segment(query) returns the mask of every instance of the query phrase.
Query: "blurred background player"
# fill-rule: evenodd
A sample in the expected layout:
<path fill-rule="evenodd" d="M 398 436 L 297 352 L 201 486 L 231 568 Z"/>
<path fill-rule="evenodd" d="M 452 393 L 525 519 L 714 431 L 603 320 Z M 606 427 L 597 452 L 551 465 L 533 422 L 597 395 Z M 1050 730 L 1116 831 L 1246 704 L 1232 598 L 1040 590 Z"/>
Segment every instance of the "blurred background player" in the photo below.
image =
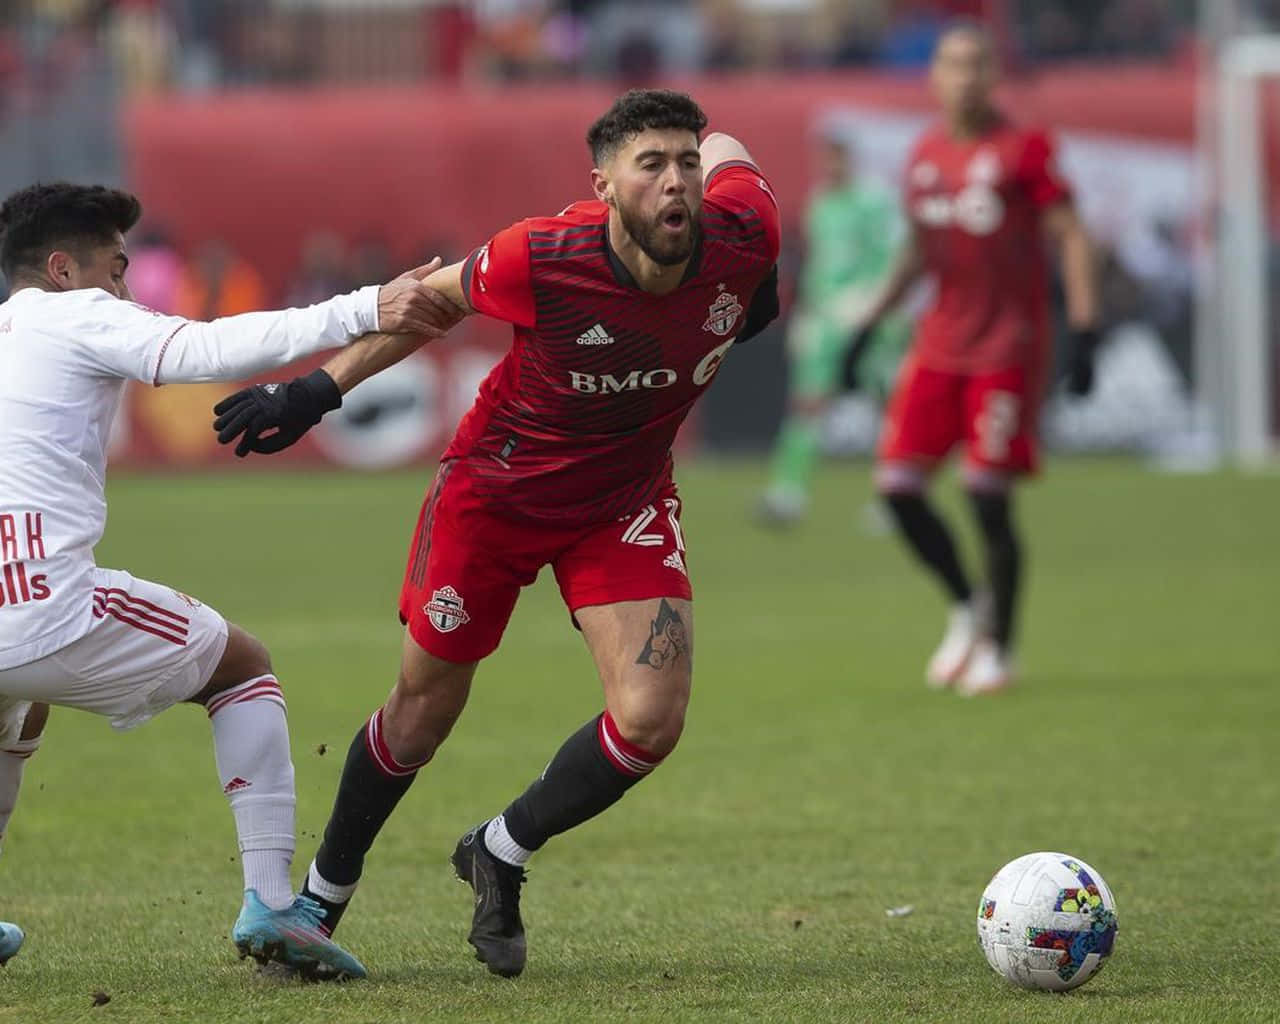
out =
<path fill-rule="evenodd" d="M 942 584 L 952 605 L 944 638 L 927 665 L 926 679 L 933 686 L 959 685 L 961 692 L 975 694 L 1002 689 L 1012 678 L 1010 657 L 1021 571 L 1021 545 L 1012 520 L 1012 484 L 1037 469 L 1037 421 L 1051 360 L 1049 289 L 1045 236 L 1057 247 L 1072 341 L 1066 381 L 1069 392 L 1080 396 L 1091 390 L 1099 313 L 1093 251 L 1056 164 L 1052 145 L 1045 133 L 1016 127 L 991 102 L 995 73 L 991 42 L 983 28 L 962 22 L 942 33 L 934 54 L 930 77 L 944 117 L 918 140 L 906 164 L 905 203 L 910 223 L 908 240 L 879 300 L 874 303 L 845 360 L 846 383 L 851 382 L 876 326 L 921 275 L 934 277 L 938 293 L 920 323 L 886 413 L 875 480 L 909 546 Z M 966 445 L 962 477 L 985 547 L 989 594 L 976 595 L 948 530 L 925 496 L 931 475 L 953 446 Z"/>
<path fill-rule="evenodd" d="M 787 334 L 788 380 L 787 412 L 774 445 L 769 485 L 759 504 L 758 519 L 767 525 L 791 525 L 804 518 L 808 508 L 811 482 L 820 449 L 824 416 L 840 386 L 841 361 L 853 332 L 882 288 L 904 234 L 895 196 L 876 181 L 860 174 L 854 144 L 833 125 L 824 125 L 814 141 L 817 181 L 805 213 L 806 251 L 797 308 L 793 311 Z M 910 334 L 906 318 L 900 315 L 883 315 L 874 328 L 858 367 L 858 384 L 868 393 L 883 397 Z"/>
<path fill-rule="evenodd" d="M 363 966 L 321 930 L 322 908 L 293 892 L 289 871 L 295 846 L 295 793 L 284 697 L 265 646 L 208 606 L 164 585 L 96 566 L 93 553 L 106 525 L 105 472 L 109 428 L 129 379 L 157 386 L 174 382 L 238 378 L 340 345 L 376 330 L 438 335 L 458 320 L 455 308 L 410 276 L 336 297 L 302 310 L 246 314 L 205 323 L 163 315 L 132 302 L 125 275 L 129 264 L 124 235 L 138 222 L 142 205 L 129 193 L 97 186 L 35 185 L 11 195 L 0 208 L 0 265 L 13 290 L 0 309 L 0 745 L 0 837 L 14 809 L 25 763 L 38 747 L 51 703 L 107 716 L 116 729 L 134 728 L 181 701 L 204 706 L 212 727 L 218 776 L 236 822 L 244 877 L 243 907 L 231 935 L 242 955 L 279 960 L 308 974 L 364 976 Z M 0 962 L 11 957 L 23 940 L 20 929 L 0 925 Z"/>
<path fill-rule="evenodd" d="M 463 835 L 451 862 L 476 895 L 469 941 L 493 974 L 519 976 L 528 953 L 520 906 L 525 864 L 547 841 L 604 812 L 661 764 L 680 740 L 692 681 L 692 594 L 670 450 L 678 429 L 749 322 L 748 305 L 773 277 L 780 231 L 776 199 L 742 144 L 717 132 L 698 143 L 707 118 L 689 96 L 665 90 L 633 90 L 621 97 L 589 130 L 594 200 L 572 204 L 561 215 L 520 221 L 426 281 L 469 309 L 513 324 L 513 347 L 486 380 L 445 454 L 421 512 L 402 588 L 400 616 L 406 626 L 399 679 L 385 704 L 355 733 L 334 806 L 303 892 L 327 909 L 326 926 L 336 925 L 358 885 L 368 851 L 394 808 L 449 734 L 466 703 L 477 665 L 498 647 L 522 589 L 550 564 L 573 622 L 581 631 L 603 685 L 605 709 L 567 738 L 540 775 L 500 813 Z M 358 342 L 315 371 L 343 392 L 414 351 L 410 340 L 387 338 Z M 259 409 L 285 437 L 299 437 L 311 423 L 296 421 L 284 387 L 245 389 L 220 404 L 219 440 L 227 444 L 241 433 L 225 421 L 240 409 Z M 251 429 L 237 449 L 265 450 Z"/>

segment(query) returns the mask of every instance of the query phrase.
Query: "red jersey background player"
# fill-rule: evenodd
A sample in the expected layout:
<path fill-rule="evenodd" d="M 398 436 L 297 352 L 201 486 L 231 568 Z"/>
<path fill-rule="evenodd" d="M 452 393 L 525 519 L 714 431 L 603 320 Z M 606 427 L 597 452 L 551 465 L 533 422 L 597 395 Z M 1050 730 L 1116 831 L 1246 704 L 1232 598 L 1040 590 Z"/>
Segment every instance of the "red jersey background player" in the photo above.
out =
<path fill-rule="evenodd" d="M 774 298 L 769 282 L 780 244 L 775 196 L 744 148 L 727 135 L 713 134 L 698 145 L 707 119 L 689 96 L 665 91 L 635 91 L 624 96 L 589 130 L 594 198 L 555 215 L 519 222 L 425 282 L 467 310 L 513 323 L 513 348 L 490 374 L 448 449 L 420 513 L 399 605 L 406 627 L 400 676 L 388 700 L 357 733 L 348 755 L 335 805 L 304 892 L 324 905 L 332 928 L 347 905 L 377 831 L 461 714 L 477 663 L 496 648 L 521 589 L 549 564 L 603 681 L 606 710 L 569 737 L 541 774 L 504 812 L 465 834 L 452 854 L 455 870 L 476 891 L 471 943 L 493 973 L 519 975 L 527 956 L 519 905 L 524 863 L 544 842 L 605 810 L 670 754 L 681 732 L 691 685 L 692 598 L 670 451 L 679 426 L 753 316 Z M 277 389 L 249 388 L 233 401 L 262 410 L 264 424 L 283 426 L 284 434 L 241 442 L 262 451 L 288 444 L 353 385 L 417 347 L 390 336 L 350 346 L 310 377 Z"/>
<path fill-rule="evenodd" d="M 904 200 L 911 227 L 902 258 L 850 350 L 845 368 L 852 371 L 875 322 L 924 274 L 936 279 L 936 299 L 921 321 L 887 409 L 876 480 L 908 544 L 941 581 L 953 603 L 946 634 L 927 667 L 926 680 L 936 686 L 956 685 L 968 694 L 999 690 L 1011 680 L 1010 652 L 1020 572 L 1020 544 L 1012 522 L 1010 484 L 1020 476 L 1036 472 L 1037 420 L 1052 355 L 1045 236 L 1057 243 L 1073 343 L 1067 385 L 1074 394 L 1085 394 L 1092 386 L 1092 356 L 1097 343 L 1097 300 L 1091 246 L 1055 163 L 1052 143 L 1043 132 L 1016 127 L 991 102 L 994 72 L 991 43 L 981 28 L 961 23 L 942 34 L 932 61 L 931 81 L 943 109 L 943 121 L 920 137 L 907 160 Z M 991 595 L 976 599 L 947 529 L 924 497 L 930 474 L 956 444 L 965 444 L 963 478 L 984 542 Z"/>

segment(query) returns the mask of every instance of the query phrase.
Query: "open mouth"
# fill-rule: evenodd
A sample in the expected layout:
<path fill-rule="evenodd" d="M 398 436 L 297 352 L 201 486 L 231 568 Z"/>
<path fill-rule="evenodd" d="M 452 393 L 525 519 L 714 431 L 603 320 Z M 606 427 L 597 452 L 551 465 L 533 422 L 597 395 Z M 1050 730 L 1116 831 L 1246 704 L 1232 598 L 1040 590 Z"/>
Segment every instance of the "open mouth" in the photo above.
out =
<path fill-rule="evenodd" d="M 660 223 L 666 228 L 674 232 L 683 230 L 688 225 L 688 214 L 684 209 L 678 208 L 669 211 L 661 217 Z"/>

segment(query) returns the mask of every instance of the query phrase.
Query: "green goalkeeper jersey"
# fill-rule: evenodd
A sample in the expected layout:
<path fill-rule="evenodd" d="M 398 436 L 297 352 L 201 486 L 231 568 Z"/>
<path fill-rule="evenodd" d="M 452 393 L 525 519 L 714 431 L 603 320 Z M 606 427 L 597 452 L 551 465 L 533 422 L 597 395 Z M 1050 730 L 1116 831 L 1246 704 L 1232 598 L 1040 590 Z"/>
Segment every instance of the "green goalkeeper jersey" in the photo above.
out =
<path fill-rule="evenodd" d="M 821 311 L 846 288 L 874 286 L 886 276 L 902 238 L 902 223 L 893 194 L 881 186 L 864 182 L 816 192 L 809 203 L 807 213 L 807 257 L 801 279 L 801 300 L 809 309 Z"/>

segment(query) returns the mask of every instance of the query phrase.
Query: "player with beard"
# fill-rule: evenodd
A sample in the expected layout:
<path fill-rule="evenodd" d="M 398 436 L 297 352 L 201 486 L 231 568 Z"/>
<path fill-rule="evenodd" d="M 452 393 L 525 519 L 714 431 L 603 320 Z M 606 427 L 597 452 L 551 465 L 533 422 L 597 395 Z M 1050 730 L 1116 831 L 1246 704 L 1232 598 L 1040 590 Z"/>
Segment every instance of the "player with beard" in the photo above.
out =
<path fill-rule="evenodd" d="M 467 308 L 514 324 L 514 347 L 490 374 L 444 456 L 412 542 L 400 603 L 405 632 L 399 678 L 385 704 L 358 730 L 348 754 L 334 807 L 304 891 L 327 909 L 327 926 L 336 926 L 361 876 L 366 854 L 387 817 L 446 737 L 463 709 L 478 662 L 496 649 L 521 589 L 549 564 L 603 682 L 605 709 L 571 735 L 523 794 L 458 840 L 451 862 L 475 893 L 471 945 L 494 974 L 519 975 L 527 957 L 519 903 L 526 861 L 547 841 L 606 810 L 670 754 L 680 737 L 691 686 L 693 606 L 670 451 L 676 432 L 731 346 L 767 318 L 752 315 L 775 298 L 769 281 L 779 248 L 779 219 L 774 194 L 742 145 L 722 133 L 698 142 L 706 117 L 688 96 L 666 91 L 635 91 L 622 96 L 589 130 L 594 199 L 502 230 L 462 262 L 434 273 L 425 282 Z M 305 388 L 248 388 L 218 405 L 221 441 L 241 436 L 231 419 L 251 409 L 279 432 L 260 440 L 251 429 L 240 442 L 256 450 L 285 443 L 306 431 L 289 398 Z M 367 338 L 317 372 L 343 392 L 412 351 L 412 341 Z"/>

